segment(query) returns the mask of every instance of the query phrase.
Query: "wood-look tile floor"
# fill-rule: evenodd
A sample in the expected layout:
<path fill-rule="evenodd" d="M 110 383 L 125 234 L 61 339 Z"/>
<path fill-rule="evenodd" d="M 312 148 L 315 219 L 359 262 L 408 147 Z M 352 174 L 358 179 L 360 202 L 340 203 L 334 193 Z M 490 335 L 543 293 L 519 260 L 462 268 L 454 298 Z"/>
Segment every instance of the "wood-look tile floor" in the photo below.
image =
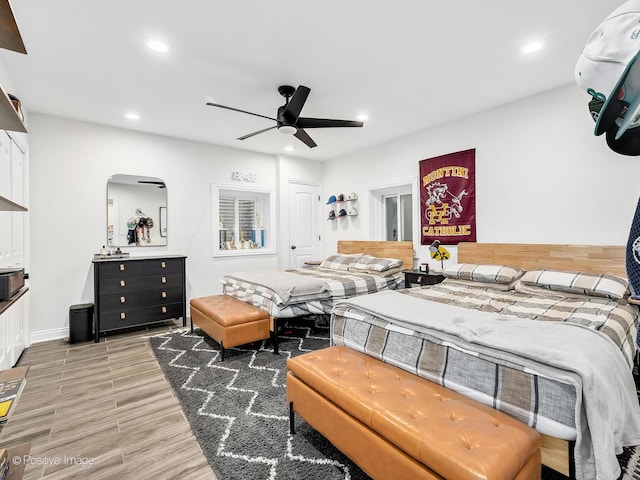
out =
<path fill-rule="evenodd" d="M 181 327 L 181 323 L 101 338 L 99 343 L 89 342 L 71 345 L 65 339 L 33 344 L 22 356 L 18 365 L 30 365 L 27 383 L 14 412 L 0 434 L 0 448 L 31 442 L 31 448 L 24 475 L 25 480 L 42 479 L 52 480 L 83 479 L 97 480 L 108 479 L 150 479 L 211 480 L 216 478 L 192 432 L 189 424 L 174 393 L 157 362 L 147 340 L 148 336 Z"/>

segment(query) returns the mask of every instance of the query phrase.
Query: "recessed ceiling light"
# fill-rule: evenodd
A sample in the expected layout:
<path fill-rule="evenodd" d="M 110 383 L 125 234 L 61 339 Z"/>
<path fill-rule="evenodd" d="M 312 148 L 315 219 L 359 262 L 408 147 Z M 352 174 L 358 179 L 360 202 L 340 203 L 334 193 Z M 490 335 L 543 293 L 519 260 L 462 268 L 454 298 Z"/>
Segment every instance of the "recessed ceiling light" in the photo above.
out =
<path fill-rule="evenodd" d="M 289 151 L 290 152 L 295 150 L 296 149 L 292 146 L 288 145 L 284 147 L 285 152 L 286 151 Z"/>
<path fill-rule="evenodd" d="M 125 114 L 125 117 L 131 120 L 140 120 L 141 117 L 137 114 L 133 112 L 130 112 Z"/>
<path fill-rule="evenodd" d="M 167 53 L 169 50 L 169 46 L 165 43 L 159 40 L 150 40 L 148 41 L 147 42 L 147 46 L 151 49 L 157 52 L 163 53 Z"/>
<path fill-rule="evenodd" d="M 533 42 L 526 45 L 522 48 L 522 52 L 526 54 L 530 54 L 539 51 L 543 46 L 544 45 L 540 42 Z"/>
<path fill-rule="evenodd" d="M 357 116 L 357 120 L 361 121 L 365 121 L 369 119 L 369 116 L 366 114 L 361 114 Z"/>

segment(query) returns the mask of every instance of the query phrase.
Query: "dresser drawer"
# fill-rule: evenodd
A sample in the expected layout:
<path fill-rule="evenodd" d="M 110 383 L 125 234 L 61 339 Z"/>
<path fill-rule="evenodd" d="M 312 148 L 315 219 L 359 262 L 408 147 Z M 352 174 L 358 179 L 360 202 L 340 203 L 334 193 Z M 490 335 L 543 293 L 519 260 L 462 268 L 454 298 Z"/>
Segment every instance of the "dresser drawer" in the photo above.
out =
<path fill-rule="evenodd" d="M 120 262 L 114 261 L 112 262 L 106 262 L 100 265 L 99 270 L 99 275 L 100 279 L 115 278 L 121 278 L 135 276 L 139 276 L 144 274 L 144 262 L 138 261 L 126 261 Z"/>
<path fill-rule="evenodd" d="M 148 260 L 144 262 L 144 274 L 162 274 L 181 273 L 183 270 L 183 260 L 176 258 L 169 259 L 160 259 Z"/>
<path fill-rule="evenodd" d="M 163 305 L 159 305 L 104 312 L 100 314 L 100 330 L 103 331 L 124 328 L 151 323 L 153 322 L 175 318 L 182 316 L 183 308 L 182 302 Z"/>
<path fill-rule="evenodd" d="M 101 281 L 99 287 L 99 295 L 119 294 L 133 292 L 143 290 L 148 290 L 181 287 L 183 280 L 183 275 L 180 273 L 161 275 L 161 274 L 133 277 L 107 278 Z"/>
<path fill-rule="evenodd" d="M 117 294 L 104 295 L 100 296 L 99 308 L 100 312 L 104 312 L 155 305 L 164 305 L 183 301 L 183 295 L 182 288 L 171 288 L 128 292 L 124 292 Z"/>

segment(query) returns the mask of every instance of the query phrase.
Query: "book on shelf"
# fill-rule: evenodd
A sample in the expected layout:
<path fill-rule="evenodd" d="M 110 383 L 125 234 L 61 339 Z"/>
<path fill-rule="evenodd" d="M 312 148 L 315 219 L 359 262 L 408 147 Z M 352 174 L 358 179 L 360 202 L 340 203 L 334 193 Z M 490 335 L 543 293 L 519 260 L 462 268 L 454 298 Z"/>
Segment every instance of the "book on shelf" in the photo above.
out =
<path fill-rule="evenodd" d="M 26 383 L 26 378 L 18 378 L 16 379 L 0 382 L 0 425 L 4 424 L 15 407 L 15 405 Z"/>

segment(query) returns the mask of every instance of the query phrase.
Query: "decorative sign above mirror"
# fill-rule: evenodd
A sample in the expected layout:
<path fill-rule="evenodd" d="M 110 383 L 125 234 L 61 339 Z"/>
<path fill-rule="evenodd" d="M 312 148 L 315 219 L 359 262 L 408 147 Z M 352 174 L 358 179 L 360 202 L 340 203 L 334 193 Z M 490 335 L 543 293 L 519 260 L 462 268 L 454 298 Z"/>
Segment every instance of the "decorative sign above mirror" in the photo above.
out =
<path fill-rule="evenodd" d="M 164 181 L 155 177 L 136 176 L 132 175 L 117 174 L 110 177 L 107 183 L 107 246 L 112 247 L 157 246 L 167 245 L 167 226 L 166 222 L 167 208 L 167 191 Z"/>

